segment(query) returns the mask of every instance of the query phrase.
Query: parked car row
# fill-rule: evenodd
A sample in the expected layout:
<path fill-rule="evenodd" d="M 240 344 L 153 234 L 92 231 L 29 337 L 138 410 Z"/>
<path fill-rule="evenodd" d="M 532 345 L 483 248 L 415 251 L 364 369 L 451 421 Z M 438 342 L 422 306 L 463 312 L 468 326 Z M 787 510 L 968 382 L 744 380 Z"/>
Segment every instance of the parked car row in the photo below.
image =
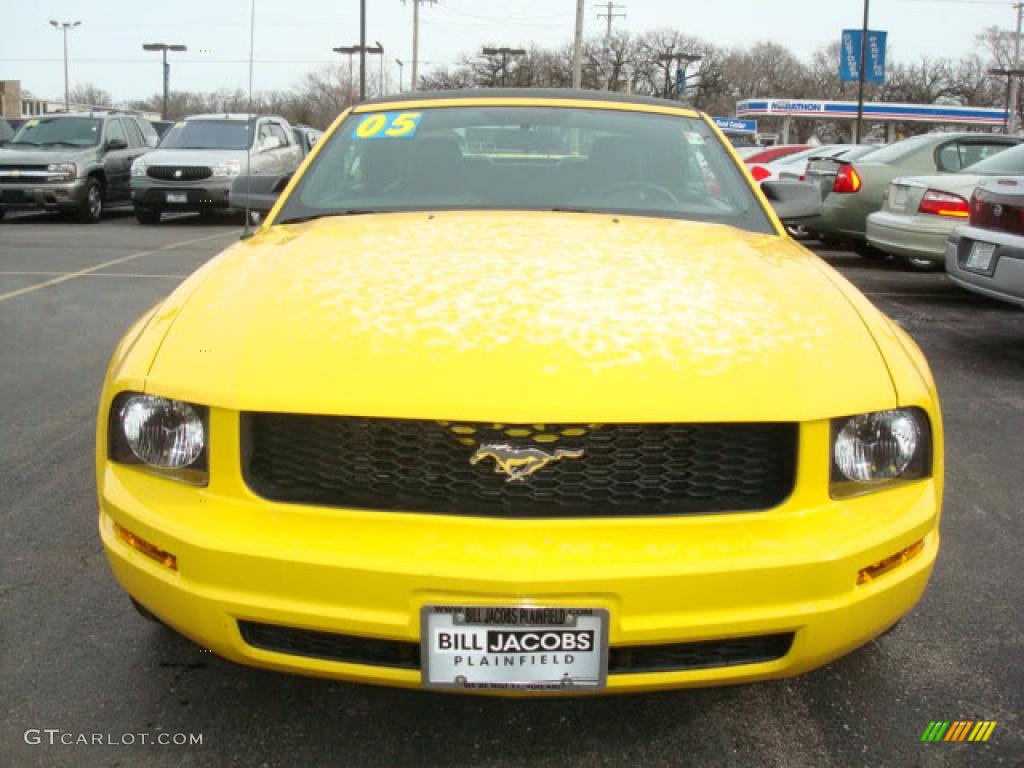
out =
<path fill-rule="evenodd" d="M 999 134 L 944 133 L 923 135 L 872 150 L 859 148 L 849 154 L 810 160 L 803 178 L 820 186 L 824 200 L 821 215 L 802 224 L 804 231 L 828 245 L 847 243 L 868 259 L 896 256 L 914 268 L 925 271 L 946 269 L 953 281 L 971 290 L 1024 305 L 1024 138 Z"/>
<path fill-rule="evenodd" d="M 205 214 L 228 209 L 231 180 L 242 174 L 291 174 L 315 144 L 321 133 L 308 126 L 292 126 L 282 117 L 266 115 L 222 114 L 196 115 L 165 125 L 160 136 L 153 123 L 137 115 L 113 112 L 59 113 L 26 120 L 0 151 L 0 219 L 7 210 L 47 210 L 64 212 L 84 223 L 98 222 L 108 206 L 132 206 L 140 224 L 158 224 L 164 211 L 195 211 Z"/>

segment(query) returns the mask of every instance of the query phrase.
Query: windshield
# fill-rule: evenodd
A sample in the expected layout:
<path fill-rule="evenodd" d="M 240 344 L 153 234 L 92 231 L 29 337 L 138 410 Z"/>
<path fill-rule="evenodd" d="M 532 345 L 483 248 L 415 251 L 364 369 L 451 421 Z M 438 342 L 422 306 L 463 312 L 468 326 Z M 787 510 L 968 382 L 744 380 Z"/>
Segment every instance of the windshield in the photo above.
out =
<path fill-rule="evenodd" d="M 13 138 L 11 144 L 19 144 L 40 146 L 61 145 L 86 147 L 98 144 L 101 132 L 101 120 L 94 118 L 62 117 L 42 117 L 27 120 Z"/>
<path fill-rule="evenodd" d="M 724 223 L 757 232 L 773 233 L 771 224 L 743 175 L 711 129 L 700 119 L 619 110 L 502 106 L 477 106 L 353 114 L 335 132 L 287 200 L 276 221 L 280 223 L 336 213 L 444 209 L 566 210 L 647 215 Z"/>
<path fill-rule="evenodd" d="M 934 134 L 924 134 L 888 145 L 870 153 L 869 163 L 896 165 L 911 155 L 930 145 L 937 140 Z"/>
<path fill-rule="evenodd" d="M 1024 143 L 997 153 L 958 172 L 973 175 L 1019 175 L 1024 174 Z"/>
<path fill-rule="evenodd" d="M 243 150 L 249 148 L 252 142 L 252 126 L 250 121 L 244 120 L 210 119 L 212 120 L 192 120 L 176 122 L 166 131 L 158 147 L 162 149 L 230 149 Z"/>

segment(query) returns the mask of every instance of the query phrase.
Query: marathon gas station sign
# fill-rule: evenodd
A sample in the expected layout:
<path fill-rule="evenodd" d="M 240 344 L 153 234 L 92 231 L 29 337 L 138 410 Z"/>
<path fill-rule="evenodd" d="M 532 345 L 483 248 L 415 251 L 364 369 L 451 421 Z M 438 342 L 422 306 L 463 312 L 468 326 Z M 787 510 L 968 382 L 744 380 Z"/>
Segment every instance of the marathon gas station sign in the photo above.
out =
<path fill-rule="evenodd" d="M 939 124 L 1002 126 L 1007 116 L 1005 109 L 963 106 L 929 105 L 894 103 L 866 102 L 864 106 L 864 119 L 888 122 L 921 122 Z M 737 118 L 780 117 L 823 119 L 855 119 L 857 115 L 857 101 L 796 100 L 763 98 L 737 102 Z"/>

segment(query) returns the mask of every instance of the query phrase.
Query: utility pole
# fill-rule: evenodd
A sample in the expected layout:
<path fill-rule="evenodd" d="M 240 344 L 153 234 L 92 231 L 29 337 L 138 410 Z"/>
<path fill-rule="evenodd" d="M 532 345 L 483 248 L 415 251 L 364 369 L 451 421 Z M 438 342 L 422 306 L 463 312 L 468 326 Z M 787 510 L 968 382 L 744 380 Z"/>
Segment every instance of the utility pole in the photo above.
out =
<path fill-rule="evenodd" d="M 395 62 L 399 69 L 399 93 L 403 92 L 403 74 L 404 62 L 400 59 L 395 58 Z"/>
<path fill-rule="evenodd" d="M 437 0 L 410 0 L 413 6 L 413 32 L 412 55 L 411 83 L 410 90 L 417 91 L 419 52 L 419 7 L 421 3 L 426 2 L 433 3 Z"/>
<path fill-rule="evenodd" d="M 178 44 L 152 43 L 142 45 L 144 50 L 149 51 L 160 51 L 162 54 L 163 78 L 163 89 L 161 119 L 167 120 L 168 111 L 167 107 L 168 103 L 170 71 L 170 66 L 167 60 L 167 53 L 169 50 L 179 52 L 187 51 L 187 46 Z"/>
<path fill-rule="evenodd" d="M 63 32 L 64 70 L 65 112 L 70 111 L 68 64 L 68 47 L 67 34 L 69 29 L 73 29 L 81 24 L 81 21 L 67 22 L 59 22 L 56 20 L 52 19 L 48 22 L 55 30 Z"/>
<path fill-rule="evenodd" d="M 1010 95 L 1009 99 L 1011 112 L 1009 120 L 1009 134 L 1016 134 L 1019 126 L 1019 107 L 1018 103 L 1019 85 L 1019 78 L 1012 76 L 1009 80 Z M 1020 70 L 1021 31 L 1022 25 L 1022 14 L 1024 14 L 1024 2 L 1019 2 L 1014 5 L 1017 11 L 1017 17 L 1014 50 L 1013 70 Z"/>
<path fill-rule="evenodd" d="M 582 44 L 584 13 L 584 0 L 577 0 L 575 31 L 573 54 L 573 89 L 580 89 L 582 85 Z"/>
<path fill-rule="evenodd" d="M 505 47 L 497 48 L 486 47 L 482 49 L 482 53 L 489 56 L 498 55 L 502 56 L 502 87 L 506 86 L 507 69 L 509 56 L 521 56 L 526 54 L 525 49 L 516 49 Z"/>
<path fill-rule="evenodd" d="M 612 33 L 612 22 L 613 18 L 626 18 L 625 13 L 615 13 L 615 9 L 624 9 L 625 6 L 614 3 L 610 0 L 606 3 L 598 4 L 593 7 L 598 8 L 604 8 L 605 12 L 597 15 L 597 19 L 605 18 L 607 23 L 606 32 L 606 40 L 610 40 Z"/>
<path fill-rule="evenodd" d="M 624 6 L 615 4 L 610 0 L 608 2 L 593 6 L 597 8 L 605 8 L 605 13 L 596 15 L 599 20 L 603 18 L 606 20 L 606 34 L 604 44 L 604 63 L 608 73 L 607 79 L 605 81 L 605 90 L 611 90 L 613 69 L 611 62 L 612 56 L 611 46 L 612 42 L 612 22 L 614 18 L 626 18 L 625 13 L 616 13 L 615 9 L 624 9 Z"/>
<path fill-rule="evenodd" d="M 864 0 L 864 4 L 860 59 L 858 90 L 858 106 L 855 127 L 854 144 L 862 143 L 864 98 L 868 35 L 869 19 L 869 0 Z"/>
<path fill-rule="evenodd" d="M 381 96 L 385 95 L 384 70 L 384 47 L 380 41 L 375 41 L 376 46 L 380 51 L 380 74 L 379 95 Z"/>

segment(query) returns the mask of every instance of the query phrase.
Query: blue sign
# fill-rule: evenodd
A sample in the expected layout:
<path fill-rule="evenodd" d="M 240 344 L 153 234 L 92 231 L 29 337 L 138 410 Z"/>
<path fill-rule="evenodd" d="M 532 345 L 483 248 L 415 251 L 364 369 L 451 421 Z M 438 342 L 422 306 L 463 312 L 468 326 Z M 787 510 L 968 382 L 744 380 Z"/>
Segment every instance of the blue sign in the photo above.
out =
<path fill-rule="evenodd" d="M 681 94 L 684 92 L 686 85 L 686 78 L 683 66 L 679 66 L 676 72 L 675 85 L 677 94 Z"/>
<path fill-rule="evenodd" d="M 734 118 L 712 117 L 713 122 L 725 133 L 740 134 L 757 134 L 757 120 L 749 120 Z"/>
<path fill-rule="evenodd" d="M 858 82 L 860 78 L 860 71 L 862 40 L 862 29 L 843 30 L 840 51 L 840 80 L 846 82 Z M 867 38 L 865 76 L 865 83 L 885 83 L 885 58 L 887 31 L 869 30 Z"/>

